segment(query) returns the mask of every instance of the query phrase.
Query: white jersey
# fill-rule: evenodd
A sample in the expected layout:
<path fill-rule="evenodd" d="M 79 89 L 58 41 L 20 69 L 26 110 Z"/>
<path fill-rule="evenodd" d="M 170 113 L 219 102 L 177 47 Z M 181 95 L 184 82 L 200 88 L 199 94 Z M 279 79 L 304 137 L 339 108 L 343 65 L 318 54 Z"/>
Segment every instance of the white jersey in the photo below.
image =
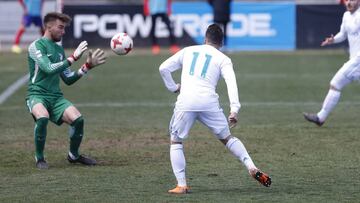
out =
<path fill-rule="evenodd" d="M 182 68 L 181 81 L 181 90 L 176 103 L 175 110 L 186 111 L 218 111 L 221 109 L 219 104 L 218 95 L 216 92 L 216 88 L 219 78 L 222 76 L 225 80 L 227 87 L 230 104 L 230 111 L 237 113 L 240 108 L 240 104 L 238 96 L 238 89 L 231 59 L 214 47 L 209 45 L 197 45 L 184 48 L 172 56 L 162 63 L 159 69 L 164 82 L 168 90 L 172 92 L 177 91 L 177 86 L 170 73 Z"/>
<path fill-rule="evenodd" d="M 339 33 L 336 34 L 334 38 L 334 43 L 338 43 L 343 41 L 348 38 L 349 46 L 350 58 L 352 58 L 360 54 L 360 9 L 358 9 L 353 13 L 352 14 L 348 11 L 346 11 L 343 16 L 342 21 L 342 22 Z"/>

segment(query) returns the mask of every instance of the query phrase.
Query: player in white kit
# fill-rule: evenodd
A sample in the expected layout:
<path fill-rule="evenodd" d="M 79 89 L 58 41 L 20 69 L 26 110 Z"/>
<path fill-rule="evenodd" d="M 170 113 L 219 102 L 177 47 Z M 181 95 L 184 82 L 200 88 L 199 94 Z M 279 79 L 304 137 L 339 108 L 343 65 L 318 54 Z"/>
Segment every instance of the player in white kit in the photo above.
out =
<path fill-rule="evenodd" d="M 237 114 L 240 108 L 237 85 L 232 63 L 231 59 L 218 50 L 223 45 L 223 33 L 220 27 L 215 24 L 211 24 L 207 29 L 205 36 L 205 44 L 187 47 L 181 50 L 162 63 L 159 69 L 162 78 L 168 90 L 172 92 L 179 93 L 169 128 L 171 137 L 170 156 L 173 171 L 177 181 L 177 186 L 168 192 L 174 194 L 182 194 L 190 192 L 186 180 L 185 169 L 186 165 L 182 142 L 187 136 L 196 119 L 209 128 L 212 132 L 247 168 L 251 176 L 268 188 L 271 183 L 271 178 L 266 174 L 260 171 L 254 164 L 243 144 L 238 138 L 231 136 L 228 121 L 231 127 L 235 126 L 237 122 Z M 226 83 L 230 102 L 230 114 L 227 120 L 220 106 L 217 93 L 215 92 L 218 81 L 220 77 L 224 78 Z M 172 77 L 171 73 L 182 68 L 181 80 L 181 84 L 176 84 Z"/>
<path fill-rule="evenodd" d="M 317 114 L 308 113 L 304 113 L 305 119 L 318 125 L 318 126 L 322 126 L 330 113 L 336 106 L 340 98 L 341 94 L 341 90 L 347 85 L 353 81 L 358 81 L 360 78 L 360 9 L 358 9 L 360 4 L 360 0 L 345 0 L 345 4 L 347 11 L 343 14 L 342 22 L 339 33 L 334 36 L 332 35 L 324 40 L 321 45 L 322 46 L 331 45 L 329 44 L 338 43 L 348 39 L 349 45 L 350 58 L 338 71 L 332 79 L 330 83 L 330 88 L 328 93 L 323 103 L 322 108 Z"/>

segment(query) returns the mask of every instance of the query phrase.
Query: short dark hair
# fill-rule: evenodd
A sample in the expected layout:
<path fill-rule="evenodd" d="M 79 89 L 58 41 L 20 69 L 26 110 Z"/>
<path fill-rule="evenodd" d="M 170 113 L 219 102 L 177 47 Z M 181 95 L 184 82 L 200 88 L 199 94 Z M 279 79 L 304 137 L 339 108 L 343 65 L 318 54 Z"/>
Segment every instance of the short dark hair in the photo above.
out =
<path fill-rule="evenodd" d="M 44 25 L 45 25 L 50 22 L 56 21 L 57 19 L 60 20 L 68 25 L 71 21 L 72 20 L 71 17 L 65 14 L 56 12 L 49 12 L 51 13 L 47 13 L 44 18 Z"/>
<path fill-rule="evenodd" d="M 220 46 L 222 46 L 223 42 L 224 35 L 222 30 L 220 26 L 217 24 L 212 24 L 210 25 L 209 25 L 206 31 L 205 36 L 208 41 L 213 44 Z"/>

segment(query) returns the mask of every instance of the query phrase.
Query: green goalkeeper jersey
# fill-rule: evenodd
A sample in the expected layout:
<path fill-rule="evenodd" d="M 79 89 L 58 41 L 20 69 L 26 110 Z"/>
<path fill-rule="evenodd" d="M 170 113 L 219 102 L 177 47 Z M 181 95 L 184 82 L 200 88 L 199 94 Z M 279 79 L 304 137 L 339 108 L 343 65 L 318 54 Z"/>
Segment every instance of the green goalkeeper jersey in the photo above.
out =
<path fill-rule="evenodd" d="M 36 96 L 34 95 L 49 97 L 59 97 L 63 95 L 60 88 L 60 78 L 68 85 L 70 85 L 77 81 L 81 76 L 76 72 L 71 71 L 69 62 L 66 60 L 64 50 L 63 48 L 53 41 L 45 37 L 42 37 L 31 44 L 28 49 L 28 61 L 29 65 L 30 77 L 28 85 L 27 98 L 30 96 Z"/>

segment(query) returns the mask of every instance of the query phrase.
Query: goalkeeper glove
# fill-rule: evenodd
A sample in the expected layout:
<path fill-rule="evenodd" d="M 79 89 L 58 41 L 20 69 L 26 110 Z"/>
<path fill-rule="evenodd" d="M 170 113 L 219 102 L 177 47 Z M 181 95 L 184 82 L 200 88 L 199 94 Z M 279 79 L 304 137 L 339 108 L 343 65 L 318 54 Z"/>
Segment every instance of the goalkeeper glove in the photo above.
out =
<path fill-rule="evenodd" d="M 96 49 L 93 53 L 92 50 L 89 50 L 88 56 L 85 65 L 84 63 L 80 69 L 79 69 L 78 73 L 81 75 L 83 75 L 87 73 L 88 71 L 96 66 L 100 65 L 106 62 L 106 56 L 104 51 L 100 49 Z"/>
<path fill-rule="evenodd" d="M 78 60 L 87 49 L 87 45 L 88 45 L 87 41 L 82 41 L 78 46 L 76 50 L 74 51 L 72 55 L 67 58 L 67 60 L 70 64 L 70 66 L 73 62 Z"/>

